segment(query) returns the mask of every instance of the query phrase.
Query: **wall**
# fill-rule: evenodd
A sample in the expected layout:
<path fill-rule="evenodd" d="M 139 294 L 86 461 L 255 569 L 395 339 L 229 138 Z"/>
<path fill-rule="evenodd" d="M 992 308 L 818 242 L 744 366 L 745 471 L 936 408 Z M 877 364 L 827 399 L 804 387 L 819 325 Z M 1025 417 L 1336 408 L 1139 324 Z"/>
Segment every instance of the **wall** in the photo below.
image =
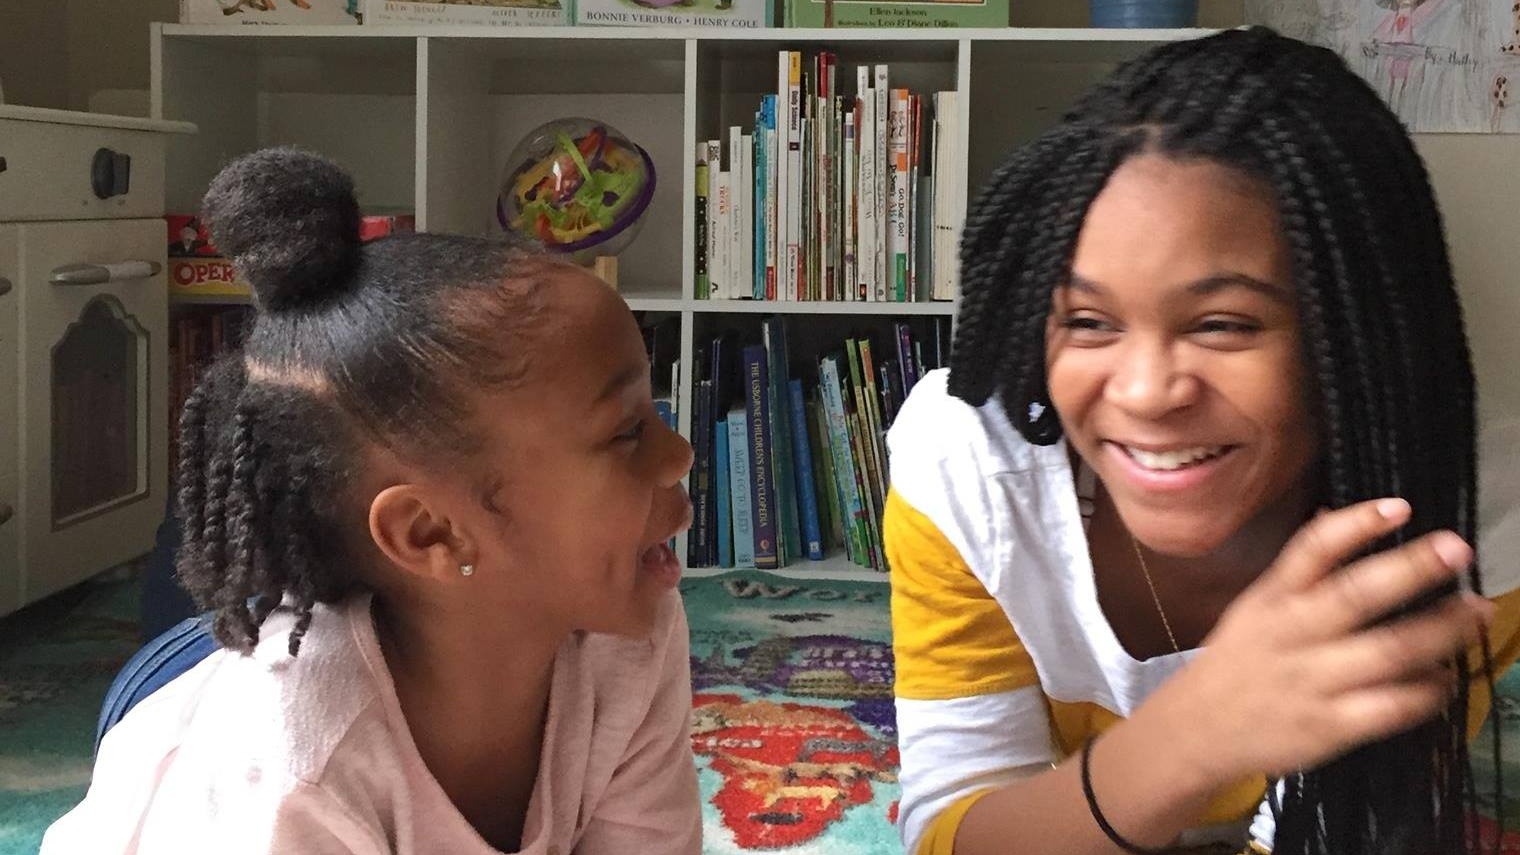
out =
<path fill-rule="evenodd" d="M 1520 221 L 1515 200 L 1520 199 L 1520 135 L 1420 134 L 1415 139 L 1430 171 L 1442 209 L 1457 282 L 1462 295 L 1479 383 L 1480 409 L 1488 418 L 1520 421 L 1520 275 Z"/>
<path fill-rule="evenodd" d="M 7 103 L 70 109 L 89 109 L 92 97 L 109 90 L 143 91 L 149 87 L 149 23 L 177 20 L 178 0 L 0 0 L 0 75 Z M 107 94 L 106 103 L 147 104 L 139 95 L 120 99 Z"/>

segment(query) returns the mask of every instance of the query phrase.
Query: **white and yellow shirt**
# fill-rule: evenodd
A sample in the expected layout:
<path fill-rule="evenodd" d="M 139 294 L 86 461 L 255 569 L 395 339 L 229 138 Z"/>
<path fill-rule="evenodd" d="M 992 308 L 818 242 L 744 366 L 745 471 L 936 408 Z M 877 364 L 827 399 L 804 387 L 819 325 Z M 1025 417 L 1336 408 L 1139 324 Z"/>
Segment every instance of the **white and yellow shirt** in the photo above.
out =
<path fill-rule="evenodd" d="M 888 435 L 892 488 L 885 507 L 884 538 L 891 573 L 898 729 L 902 761 L 899 827 L 907 850 L 918 855 L 950 855 L 958 824 L 978 797 L 1016 778 L 1041 771 L 1079 750 L 1087 739 L 1126 717 L 1197 652 L 1188 651 L 1137 661 L 1123 649 L 1100 608 L 1083 523 L 1092 489 L 1088 473 L 1074 473 L 1065 444 L 1035 446 L 1023 439 L 995 400 L 975 408 L 947 393 L 948 370 L 931 371 L 915 386 Z M 1480 543 L 1488 595 L 1503 594 L 1494 630 L 1494 657 L 1505 667 L 1516 659 L 1520 613 L 1520 554 L 1520 479 L 1502 475 L 1514 467 L 1495 467 L 1494 501 L 1483 500 L 1485 530 L 1496 534 Z M 1200 826 L 1183 837 L 1188 845 L 1219 841 L 1243 845 L 1249 837 L 1270 846 L 1270 814 L 1252 819 L 1262 803 L 1266 781 L 1260 776 L 1238 782 L 1215 797 Z M 1519 422 L 1500 439 L 1514 447 L 1485 449 L 1511 461 L 1520 459 Z M 1473 685 L 1473 721 L 1481 722 L 1489 703 L 1486 688 Z"/>

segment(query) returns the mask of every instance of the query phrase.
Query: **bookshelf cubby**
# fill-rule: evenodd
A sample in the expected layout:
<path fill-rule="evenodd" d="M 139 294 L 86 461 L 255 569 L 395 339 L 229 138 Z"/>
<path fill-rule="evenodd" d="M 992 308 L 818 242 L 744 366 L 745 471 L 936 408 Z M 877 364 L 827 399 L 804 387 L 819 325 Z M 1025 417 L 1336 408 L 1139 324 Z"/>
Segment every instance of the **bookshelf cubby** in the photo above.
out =
<path fill-rule="evenodd" d="M 418 230 L 487 233 L 496 230 L 494 204 L 505 159 L 521 136 L 545 120 L 588 115 L 611 123 L 648 150 L 656 167 L 656 190 L 638 238 L 619 258 L 619 289 L 634 312 L 679 321 L 679 387 L 676 392 L 679 429 L 690 438 L 695 357 L 704 341 L 726 329 L 752 334 L 765 314 L 786 317 L 792 365 L 806 364 L 845 335 L 888 332 L 900 321 L 922 334 L 955 315 L 956 302 L 805 302 L 697 299 L 695 283 L 695 145 L 735 125 L 750 125 L 761 94 L 775 91 L 777 52 L 833 50 L 844 67 L 888 62 L 893 84 L 921 92 L 958 91 L 961 174 L 951 175 L 959 212 L 1009 148 L 1034 136 L 1113 65 L 1158 43 L 1204 35 L 1206 30 L 1122 30 L 1029 26 L 996 29 L 880 30 L 740 30 L 582 28 L 228 27 L 161 24 L 153 29 L 151 117 L 195 122 L 200 133 L 170 142 L 166 201 L 169 212 L 192 212 L 217 168 L 238 154 L 274 144 L 297 144 L 334 157 L 354 175 L 366 213 L 414 212 Z M 803 560 L 782 570 L 782 575 L 882 579 L 836 554 L 819 563 Z M 692 568 L 693 576 L 722 571 Z"/>

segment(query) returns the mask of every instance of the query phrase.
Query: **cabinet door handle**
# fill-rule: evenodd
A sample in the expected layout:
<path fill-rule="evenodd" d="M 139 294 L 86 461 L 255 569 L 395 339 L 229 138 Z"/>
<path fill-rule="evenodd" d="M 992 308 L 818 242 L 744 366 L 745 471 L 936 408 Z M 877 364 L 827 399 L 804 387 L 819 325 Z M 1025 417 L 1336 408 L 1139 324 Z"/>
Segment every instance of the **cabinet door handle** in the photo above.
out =
<path fill-rule="evenodd" d="M 14 510 L 12 506 L 4 502 L 0 502 L 0 525 L 2 525 L 10 520 L 14 514 Z"/>
<path fill-rule="evenodd" d="M 0 296 L 4 296 L 12 290 L 12 284 L 10 280 L 0 276 Z"/>
<path fill-rule="evenodd" d="M 54 269 L 50 276 L 50 282 L 57 285 L 95 285 L 118 282 L 146 279 L 157 275 L 162 269 L 161 264 L 151 261 L 127 260 L 119 262 L 102 264 L 82 264 L 68 265 Z"/>

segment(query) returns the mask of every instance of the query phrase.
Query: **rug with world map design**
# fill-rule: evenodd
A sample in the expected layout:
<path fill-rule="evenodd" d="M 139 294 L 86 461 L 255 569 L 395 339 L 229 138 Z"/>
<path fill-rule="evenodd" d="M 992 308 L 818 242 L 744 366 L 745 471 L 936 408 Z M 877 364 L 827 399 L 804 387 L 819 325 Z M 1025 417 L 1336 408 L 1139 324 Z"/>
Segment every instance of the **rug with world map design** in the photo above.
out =
<path fill-rule="evenodd" d="M 760 851 L 861 855 L 902 851 L 893 825 L 899 794 L 888 589 L 886 582 L 792 580 L 752 570 L 682 582 L 691 631 L 694 720 L 693 742 L 704 803 L 704 852 L 718 854 Z"/>

